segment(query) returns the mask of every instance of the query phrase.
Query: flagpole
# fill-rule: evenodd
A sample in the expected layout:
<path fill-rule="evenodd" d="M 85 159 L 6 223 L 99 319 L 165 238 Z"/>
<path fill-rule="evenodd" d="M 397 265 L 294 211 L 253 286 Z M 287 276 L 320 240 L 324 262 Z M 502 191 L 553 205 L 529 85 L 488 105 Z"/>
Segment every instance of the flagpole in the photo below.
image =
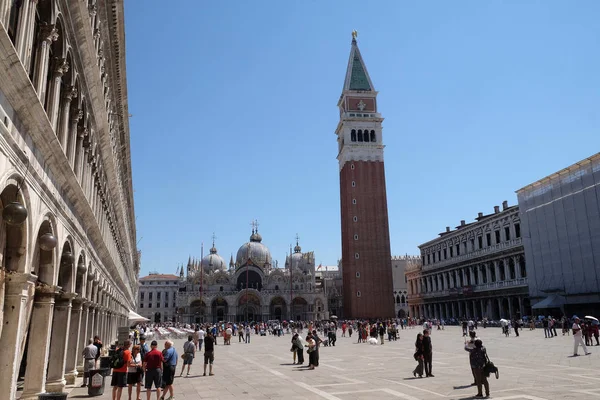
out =
<path fill-rule="evenodd" d="M 292 247 L 290 244 L 290 260 L 289 264 L 290 268 L 290 313 L 293 314 L 293 292 L 292 273 L 293 269 L 292 256 Z M 293 319 L 291 314 L 289 319 Z"/>

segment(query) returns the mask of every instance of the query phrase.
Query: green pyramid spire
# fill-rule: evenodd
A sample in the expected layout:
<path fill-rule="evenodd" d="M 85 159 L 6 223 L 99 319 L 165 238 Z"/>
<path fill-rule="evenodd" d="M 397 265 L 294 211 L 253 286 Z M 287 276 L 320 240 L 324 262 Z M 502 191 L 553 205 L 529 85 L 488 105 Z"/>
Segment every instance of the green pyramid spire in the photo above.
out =
<path fill-rule="evenodd" d="M 353 34 L 352 44 L 346 77 L 344 84 L 344 90 L 373 91 L 374 89 L 360 52 L 358 48 L 355 35 Z"/>

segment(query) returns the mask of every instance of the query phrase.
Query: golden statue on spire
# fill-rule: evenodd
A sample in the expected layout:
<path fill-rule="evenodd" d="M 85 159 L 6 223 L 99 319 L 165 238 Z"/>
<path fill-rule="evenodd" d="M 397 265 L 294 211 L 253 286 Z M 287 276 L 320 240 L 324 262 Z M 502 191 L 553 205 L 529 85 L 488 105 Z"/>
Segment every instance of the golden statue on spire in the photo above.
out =
<path fill-rule="evenodd" d="M 356 40 L 358 34 L 359 33 L 355 30 L 352 31 L 352 36 L 353 40 Z"/>

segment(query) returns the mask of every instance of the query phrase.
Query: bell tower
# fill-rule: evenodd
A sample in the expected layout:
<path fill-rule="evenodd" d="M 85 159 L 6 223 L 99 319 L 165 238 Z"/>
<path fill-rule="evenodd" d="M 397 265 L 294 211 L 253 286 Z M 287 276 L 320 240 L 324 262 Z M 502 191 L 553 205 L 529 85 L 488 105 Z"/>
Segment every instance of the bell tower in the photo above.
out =
<path fill-rule="evenodd" d="M 383 151 L 382 125 L 383 119 L 377 108 L 377 95 L 358 47 L 356 39 L 357 34 L 355 30 L 352 34 L 351 50 L 342 93 L 338 102 L 340 118 L 336 131 L 338 146 L 338 156 L 340 175 L 340 187 L 344 318 L 387 318 L 394 317 L 394 305 L 390 242 Z"/>

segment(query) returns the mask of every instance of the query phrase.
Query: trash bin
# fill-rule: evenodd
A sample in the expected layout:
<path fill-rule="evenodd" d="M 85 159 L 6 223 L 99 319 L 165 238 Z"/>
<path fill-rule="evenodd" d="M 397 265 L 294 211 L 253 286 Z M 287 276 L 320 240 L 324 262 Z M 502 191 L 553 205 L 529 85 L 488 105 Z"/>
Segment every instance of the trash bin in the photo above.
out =
<path fill-rule="evenodd" d="M 104 356 L 100 357 L 100 369 L 109 368 L 111 367 L 110 364 L 111 357 L 109 356 Z"/>
<path fill-rule="evenodd" d="M 67 400 L 68 393 L 41 393 L 39 394 L 38 395 L 38 400 Z"/>
<path fill-rule="evenodd" d="M 91 369 L 89 373 L 88 396 L 98 396 L 103 394 L 104 392 L 105 383 L 106 369 Z"/>

